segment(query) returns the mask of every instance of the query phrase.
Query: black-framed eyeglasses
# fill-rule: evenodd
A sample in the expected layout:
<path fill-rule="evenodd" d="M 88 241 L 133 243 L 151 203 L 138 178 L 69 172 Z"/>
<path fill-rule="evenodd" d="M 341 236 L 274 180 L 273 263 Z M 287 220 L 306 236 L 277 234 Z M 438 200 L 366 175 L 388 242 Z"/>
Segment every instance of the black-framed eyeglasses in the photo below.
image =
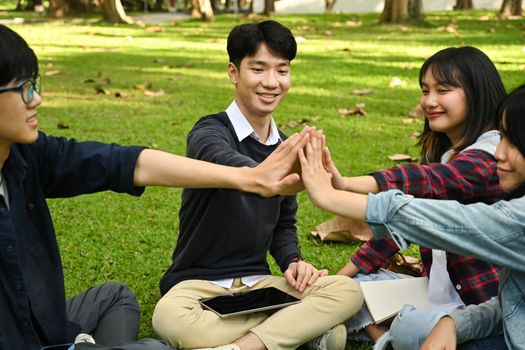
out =
<path fill-rule="evenodd" d="M 22 99 L 25 104 L 28 104 L 32 102 L 34 98 L 34 94 L 35 90 L 39 95 L 41 92 L 41 79 L 39 74 L 35 79 L 28 79 L 21 82 L 17 85 L 13 87 L 8 88 L 0 89 L 0 94 L 13 91 L 19 91 Z"/>

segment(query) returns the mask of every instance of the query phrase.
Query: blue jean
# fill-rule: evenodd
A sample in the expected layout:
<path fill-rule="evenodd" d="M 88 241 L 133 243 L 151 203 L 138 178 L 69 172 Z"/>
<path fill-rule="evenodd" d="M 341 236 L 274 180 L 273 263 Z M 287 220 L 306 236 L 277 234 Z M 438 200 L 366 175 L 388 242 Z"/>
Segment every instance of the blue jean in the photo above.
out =
<path fill-rule="evenodd" d="M 405 305 L 404 307 L 391 324 L 390 330 L 381 337 L 374 346 L 374 350 L 387 350 L 389 345 L 395 350 L 418 350 L 426 339 L 431 330 L 442 317 L 446 315 L 444 311 L 430 310 L 417 310 L 413 307 L 409 305 Z M 507 350 L 503 334 L 480 339 L 469 341 L 458 345 L 457 350 Z"/>
<path fill-rule="evenodd" d="M 482 339 L 470 341 L 462 344 L 458 345 L 457 350 L 507 350 L 508 348 L 505 342 L 504 335 L 499 335 L 497 336 L 493 336 Z"/>
<path fill-rule="evenodd" d="M 352 341 L 360 341 L 373 342 L 372 340 L 364 330 L 368 326 L 374 323 L 372 318 L 365 303 L 364 302 L 360 310 L 360 311 L 345 322 L 348 334 L 348 339 Z M 412 276 L 397 273 L 384 269 L 379 269 L 376 273 L 368 274 L 359 273 L 352 278 L 357 282 L 389 280 L 407 278 L 412 278 Z"/>

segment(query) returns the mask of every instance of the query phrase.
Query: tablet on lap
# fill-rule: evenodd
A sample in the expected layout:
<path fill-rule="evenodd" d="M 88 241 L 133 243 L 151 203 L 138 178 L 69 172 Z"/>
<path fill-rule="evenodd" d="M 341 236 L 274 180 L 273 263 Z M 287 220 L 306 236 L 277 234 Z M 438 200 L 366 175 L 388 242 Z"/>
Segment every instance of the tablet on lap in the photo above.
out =
<path fill-rule="evenodd" d="M 250 313 L 279 309 L 300 302 L 299 299 L 274 287 L 269 287 L 249 291 L 223 295 L 215 297 L 199 299 L 199 303 L 205 308 L 214 312 L 221 317 L 228 317 Z"/>

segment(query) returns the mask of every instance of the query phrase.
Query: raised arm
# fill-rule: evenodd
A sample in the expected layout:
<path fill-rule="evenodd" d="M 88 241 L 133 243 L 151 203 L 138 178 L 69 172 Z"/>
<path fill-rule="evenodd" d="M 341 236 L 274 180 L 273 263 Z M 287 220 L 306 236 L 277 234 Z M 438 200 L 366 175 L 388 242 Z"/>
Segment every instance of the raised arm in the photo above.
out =
<path fill-rule="evenodd" d="M 242 166 L 234 167 L 219 165 L 175 155 L 165 152 L 153 150 L 144 150 L 140 153 L 135 170 L 134 182 L 136 186 L 167 186 L 191 188 L 229 188 L 258 193 L 264 196 L 272 196 L 278 194 L 291 194 L 301 190 L 302 186 L 299 175 L 291 172 L 297 159 L 297 152 L 308 141 L 309 135 L 308 129 L 306 128 L 299 134 L 294 134 L 281 144 L 265 161 L 254 167 Z"/>

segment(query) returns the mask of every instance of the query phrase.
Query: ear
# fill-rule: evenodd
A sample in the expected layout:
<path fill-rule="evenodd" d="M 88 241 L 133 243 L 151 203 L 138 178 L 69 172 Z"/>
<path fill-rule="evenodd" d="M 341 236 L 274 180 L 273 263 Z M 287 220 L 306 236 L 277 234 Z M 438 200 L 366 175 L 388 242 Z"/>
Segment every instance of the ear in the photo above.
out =
<path fill-rule="evenodd" d="M 238 77 L 239 73 L 237 68 L 231 61 L 228 65 L 227 69 L 228 71 L 228 75 L 232 84 L 236 85 L 238 81 Z"/>

